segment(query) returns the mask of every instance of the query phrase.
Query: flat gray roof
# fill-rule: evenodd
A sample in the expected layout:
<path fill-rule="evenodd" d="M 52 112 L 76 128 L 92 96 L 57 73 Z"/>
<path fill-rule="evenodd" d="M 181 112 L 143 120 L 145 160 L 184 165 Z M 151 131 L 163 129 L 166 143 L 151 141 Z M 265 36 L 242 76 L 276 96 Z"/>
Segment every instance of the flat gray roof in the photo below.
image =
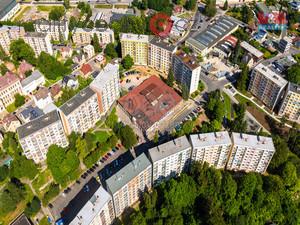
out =
<path fill-rule="evenodd" d="M 50 112 L 42 116 L 23 125 L 18 128 L 17 127 L 17 131 L 19 138 L 20 139 L 24 138 L 46 127 L 50 125 L 59 121 L 60 123 L 60 118 L 58 113 L 55 109 L 55 111 Z"/>
<path fill-rule="evenodd" d="M 150 39 L 150 44 L 154 45 L 169 51 L 172 52 L 176 49 L 176 46 L 166 41 L 165 40 L 158 37 L 154 37 L 151 41 Z"/>
<path fill-rule="evenodd" d="M 152 162 L 155 162 L 165 158 L 169 156 L 185 150 L 189 148 L 191 148 L 191 146 L 186 136 L 182 136 L 180 137 L 175 139 L 168 142 L 162 144 L 156 147 L 152 148 L 148 150 Z"/>
<path fill-rule="evenodd" d="M 289 82 L 288 89 L 290 91 L 295 93 L 300 94 L 300 85 L 299 85 Z"/>
<path fill-rule="evenodd" d="M 36 71 L 33 71 L 31 75 L 23 80 L 22 79 L 21 83 L 23 87 L 26 86 L 32 82 L 38 79 L 43 76 L 40 72 L 39 70 L 34 70 Z"/>
<path fill-rule="evenodd" d="M 95 92 L 89 87 L 86 88 L 82 90 L 77 94 L 61 106 L 60 109 L 65 115 L 68 115 L 78 108 L 81 105 L 89 99 L 94 95 L 95 95 Z"/>
<path fill-rule="evenodd" d="M 222 16 L 212 25 L 210 26 L 202 32 L 198 34 L 194 37 L 188 39 L 187 41 L 193 45 L 194 45 L 200 49 L 200 50 L 204 50 L 205 48 L 209 48 L 216 44 L 218 42 L 223 38 L 229 34 L 234 29 L 238 26 L 240 25 L 237 21 L 230 17 L 226 16 Z"/>
<path fill-rule="evenodd" d="M 119 190 L 135 177 L 151 165 L 151 163 L 144 153 L 143 153 L 131 162 L 125 166 L 119 171 L 115 174 L 106 180 L 106 184 L 109 191 L 110 190 L 112 194 L 116 193 Z"/>
<path fill-rule="evenodd" d="M 214 132 L 210 133 L 194 134 L 190 135 L 190 137 L 191 143 L 193 147 L 207 147 L 212 146 L 229 145 L 231 144 L 231 140 L 229 135 L 227 131 L 223 131 L 221 132 Z"/>
<path fill-rule="evenodd" d="M 268 137 L 253 135 L 246 134 L 242 133 L 234 133 L 233 131 L 232 136 L 233 144 L 238 146 L 256 149 L 261 149 L 263 150 L 275 152 L 275 149 L 272 138 Z"/>
<path fill-rule="evenodd" d="M 0 7 L 0 19 L 1 19 L 6 16 L 7 13 L 11 11 L 9 10 L 12 10 L 17 4 L 16 0 L 1 0 Z"/>

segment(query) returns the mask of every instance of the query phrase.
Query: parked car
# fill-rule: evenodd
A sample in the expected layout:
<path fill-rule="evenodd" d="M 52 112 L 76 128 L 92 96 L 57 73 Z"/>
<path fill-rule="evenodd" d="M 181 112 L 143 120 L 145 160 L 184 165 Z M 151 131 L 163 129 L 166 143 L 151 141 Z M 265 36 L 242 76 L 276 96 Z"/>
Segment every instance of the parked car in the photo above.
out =
<path fill-rule="evenodd" d="M 78 180 L 76 180 L 76 183 L 78 184 L 82 183 Z"/>

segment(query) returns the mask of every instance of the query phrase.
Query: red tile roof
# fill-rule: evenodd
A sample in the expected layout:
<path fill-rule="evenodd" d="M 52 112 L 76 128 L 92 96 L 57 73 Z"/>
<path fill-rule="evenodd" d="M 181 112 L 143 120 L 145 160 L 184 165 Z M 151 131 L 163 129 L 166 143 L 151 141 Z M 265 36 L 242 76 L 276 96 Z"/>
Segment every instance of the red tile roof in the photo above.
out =
<path fill-rule="evenodd" d="M 118 100 L 119 104 L 129 113 L 131 117 L 134 117 L 137 123 L 141 129 L 146 130 L 152 126 L 155 123 L 160 120 L 182 100 L 180 96 L 171 88 L 156 76 L 152 76 L 141 84 L 126 95 Z"/>
<path fill-rule="evenodd" d="M 14 83 L 15 83 L 20 80 L 19 79 L 15 74 L 14 74 L 10 72 L 7 72 L 4 76 L 0 76 L 0 90 L 5 88 L 13 84 Z"/>
<path fill-rule="evenodd" d="M 83 66 L 81 68 L 81 72 L 85 75 L 91 72 L 92 72 L 92 67 L 88 64 L 83 64 Z"/>
<path fill-rule="evenodd" d="M 230 42 L 232 45 L 232 47 L 235 47 L 238 41 L 239 40 L 235 37 L 231 35 L 229 35 L 225 37 L 224 40 Z"/>
<path fill-rule="evenodd" d="M 11 122 L 15 121 L 19 121 L 15 115 L 11 113 L 7 115 L 6 115 L 1 122 L 1 124 L 8 126 L 12 123 Z"/>

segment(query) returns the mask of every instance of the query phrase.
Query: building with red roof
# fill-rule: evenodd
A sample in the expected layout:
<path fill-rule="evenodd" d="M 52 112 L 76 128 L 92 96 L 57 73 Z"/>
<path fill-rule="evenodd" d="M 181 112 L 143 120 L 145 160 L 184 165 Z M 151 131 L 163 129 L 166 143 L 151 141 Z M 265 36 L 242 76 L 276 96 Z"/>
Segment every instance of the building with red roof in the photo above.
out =
<path fill-rule="evenodd" d="M 84 77 L 87 77 L 93 70 L 90 64 L 83 64 L 83 65 L 80 70 Z"/>
<path fill-rule="evenodd" d="M 14 97 L 16 93 L 22 93 L 22 87 L 20 81 L 20 79 L 14 74 L 10 72 L 7 72 L 4 76 L 0 76 L 0 101 L 2 101 L 2 104 L 6 107 L 10 104 L 14 102 L 15 98 L 16 97 Z"/>
<path fill-rule="evenodd" d="M 142 132 L 147 135 L 152 132 L 158 127 L 160 122 L 167 116 L 174 112 L 174 108 L 183 100 L 175 91 L 156 76 L 152 76 L 146 80 L 126 95 L 120 98 L 118 101 L 120 107 L 130 119 L 134 123 L 135 123 Z"/>

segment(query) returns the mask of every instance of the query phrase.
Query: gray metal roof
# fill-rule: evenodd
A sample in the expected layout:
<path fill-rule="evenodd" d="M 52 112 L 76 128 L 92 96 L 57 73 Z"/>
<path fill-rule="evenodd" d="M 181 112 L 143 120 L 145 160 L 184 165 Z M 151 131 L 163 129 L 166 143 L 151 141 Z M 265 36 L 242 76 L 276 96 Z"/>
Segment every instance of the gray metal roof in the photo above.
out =
<path fill-rule="evenodd" d="M 198 34 L 194 37 L 188 39 L 188 42 L 194 45 L 195 45 L 201 50 L 206 49 L 204 48 L 209 48 L 214 45 L 227 35 L 240 24 L 237 21 L 230 17 L 226 16 L 222 16 L 211 26 L 210 26 L 202 32 Z"/>
<path fill-rule="evenodd" d="M 158 37 L 154 37 L 151 41 L 150 39 L 150 44 L 154 45 L 169 51 L 172 52 L 176 49 L 176 46 L 170 43 L 165 41 L 165 40 Z"/>
<path fill-rule="evenodd" d="M 186 136 L 182 136 L 173 140 L 162 144 L 156 147 L 152 148 L 148 150 L 152 162 L 155 162 L 165 158 L 169 156 L 185 150 L 192 147 L 188 140 Z"/>
<path fill-rule="evenodd" d="M 92 97 L 96 93 L 90 88 L 88 87 L 82 90 L 68 101 L 61 106 L 60 109 L 65 115 L 69 115 L 71 113 L 86 101 Z"/>
<path fill-rule="evenodd" d="M 16 0 L 1 0 L 0 3 L 0 19 L 1 19 L 6 16 L 7 13 L 14 8 L 17 4 Z"/>
<path fill-rule="evenodd" d="M 39 70 L 34 70 L 36 71 L 33 71 L 31 75 L 23 80 L 22 79 L 21 83 L 23 87 L 26 86 L 32 82 L 38 79 L 43 76 L 40 72 Z"/>
<path fill-rule="evenodd" d="M 110 190 L 112 194 L 114 194 L 135 177 L 151 165 L 151 163 L 144 153 L 143 153 L 131 162 L 125 166 L 119 171 L 111 177 L 106 180 L 106 184 L 109 191 Z"/>
<path fill-rule="evenodd" d="M 60 123 L 60 118 L 57 111 L 56 110 L 42 116 L 23 125 L 18 128 L 17 131 L 19 138 L 20 139 L 24 138 L 46 127 L 50 125 L 59 121 Z"/>

